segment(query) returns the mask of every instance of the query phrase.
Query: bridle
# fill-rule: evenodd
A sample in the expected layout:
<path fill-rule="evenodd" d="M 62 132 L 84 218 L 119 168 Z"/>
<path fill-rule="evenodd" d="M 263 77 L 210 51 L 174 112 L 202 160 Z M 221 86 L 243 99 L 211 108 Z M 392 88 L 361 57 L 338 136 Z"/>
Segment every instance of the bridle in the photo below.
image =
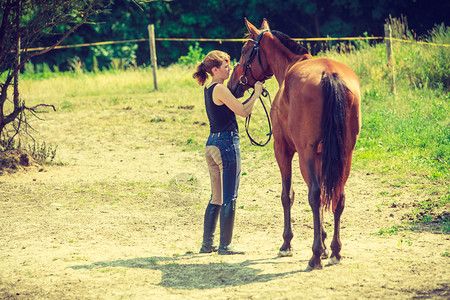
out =
<path fill-rule="evenodd" d="M 244 69 L 243 75 L 239 79 L 239 83 L 236 87 L 233 93 L 234 94 L 240 85 L 248 86 L 254 89 L 254 86 L 252 86 L 248 83 L 248 79 L 246 75 L 248 70 L 253 80 L 256 82 L 258 81 L 263 82 L 266 80 L 271 78 L 274 74 L 268 75 L 267 74 L 261 62 L 260 50 L 259 45 L 261 39 L 264 33 L 269 30 L 266 29 L 261 32 L 257 39 L 258 40 L 248 39 L 254 43 L 249 56 L 244 64 L 237 62 L 237 65 L 242 65 Z M 269 114 L 267 109 L 263 101 L 260 96 L 260 100 L 265 112 L 268 122 L 269 132 L 267 135 L 268 137 L 266 141 L 261 143 L 256 142 L 250 135 L 249 130 L 250 124 L 251 114 L 246 118 L 245 123 L 245 128 L 248 136 L 250 140 L 251 144 L 263 147 L 263 146 L 267 145 L 271 138 L 272 132 L 272 128 Z M 265 77 L 261 79 L 256 79 L 252 71 L 251 65 L 256 55 L 258 63 Z M 269 98 L 271 104 L 271 99 L 268 91 L 264 89 L 261 96 Z M 232 73 L 231 78 L 233 78 L 234 68 Z"/>
<path fill-rule="evenodd" d="M 261 39 L 264 33 L 269 30 L 265 29 L 260 34 L 257 39 L 258 40 L 249 39 L 249 41 L 255 42 L 252 48 L 249 56 L 244 64 L 237 62 L 237 65 L 242 65 L 244 69 L 243 75 L 239 79 L 239 83 L 236 87 L 234 91 L 235 93 L 240 84 L 241 85 L 248 86 L 254 88 L 252 85 L 248 84 L 248 79 L 246 75 L 248 70 L 252 78 L 255 82 L 259 81 L 263 82 L 266 80 L 271 78 L 274 74 L 268 75 L 267 74 L 261 62 L 260 50 L 259 45 Z M 256 79 L 252 71 L 251 64 L 256 55 L 258 63 L 265 77 L 261 79 Z M 232 79 L 235 70 L 234 68 L 231 77 Z"/>

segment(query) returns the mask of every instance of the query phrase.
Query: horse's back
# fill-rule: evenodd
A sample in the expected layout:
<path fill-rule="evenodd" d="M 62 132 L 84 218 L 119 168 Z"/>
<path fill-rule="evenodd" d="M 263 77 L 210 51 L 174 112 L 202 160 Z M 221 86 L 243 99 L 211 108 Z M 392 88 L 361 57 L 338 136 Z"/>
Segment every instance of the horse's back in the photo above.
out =
<path fill-rule="evenodd" d="M 361 127 L 360 96 L 360 90 L 358 78 L 351 68 L 339 62 L 325 58 L 317 58 L 301 61 L 292 66 L 287 72 L 281 93 L 277 105 L 279 124 L 282 128 L 284 138 L 294 145 L 296 152 L 304 152 L 319 153 L 321 150 L 321 143 L 323 138 L 322 125 L 324 102 L 323 78 L 325 74 L 337 76 L 344 83 L 346 90 L 346 94 L 342 101 L 346 101 L 345 105 L 346 109 L 346 121 L 347 135 L 346 142 L 348 149 L 353 149 Z"/>
<path fill-rule="evenodd" d="M 346 99 L 347 101 L 346 105 L 349 110 L 349 114 L 353 116 L 360 124 L 360 90 L 359 79 L 351 68 L 344 64 L 327 58 L 315 58 L 299 62 L 292 66 L 286 75 L 284 84 L 285 86 L 284 94 L 285 101 L 288 101 L 290 106 L 289 113 L 293 123 L 300 121 L 305 124 L 308 123 L 318 125 L 320 122 L 323 106 L 323 90 L 322 79 L 324 74 L 338 74 L 338 76 L 345 84 L 348 91 Z"/>
<path fill-rule="evenodd" d="M 316 88 L 321 91 L 321 81 L 324 73 L 329 74 L 337 73 L 341 79 L 345 82 L 347 87 L 353 94 L 357 95 L 359 100 L 360 90 L 359 79 L 351 68 L 344 64 L 343 63 L 326 58 L 314 58 L 312 59 L 304 60 L 297 63 L 288 71 L 285 82 L 288 87 L 295 86 L 299 84 L 308 85 L 309 88 Z"/>

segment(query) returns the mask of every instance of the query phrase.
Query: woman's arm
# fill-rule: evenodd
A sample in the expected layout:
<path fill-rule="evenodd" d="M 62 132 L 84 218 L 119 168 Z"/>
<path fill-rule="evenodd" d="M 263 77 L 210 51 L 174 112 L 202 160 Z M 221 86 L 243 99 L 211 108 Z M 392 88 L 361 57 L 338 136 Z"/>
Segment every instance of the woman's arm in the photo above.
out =
<path fill-rule="evenodd" d="M 258 98 L 262 93 L 263 85 L 261 82 L 256 82 L 254 92 L 248 100 L 242 103 L 237 100 L 226 86 L 222 84 L 218 84 L 214 89 L 213 94 L 213 100 L 216 105 L 220 105 L 225 104 L 236 114 L 243 117 L 248 117 L 252 111 L 255 103 Z"/>

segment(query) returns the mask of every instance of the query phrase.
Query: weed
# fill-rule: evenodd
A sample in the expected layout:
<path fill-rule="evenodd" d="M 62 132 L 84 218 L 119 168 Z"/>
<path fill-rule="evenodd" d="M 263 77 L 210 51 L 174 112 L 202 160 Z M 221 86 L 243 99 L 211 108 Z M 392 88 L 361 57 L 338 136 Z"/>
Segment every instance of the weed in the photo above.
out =
<path fill-rule="evenodd" d="M 34 142 L 33 145 L 28 147 L 28 150 L 33 158 L 35 158 L 38 163 L 43 164 L 48 163 L 52 163 L 56 155 L 57 146 L 48 145 L 44 142 L 40 144 L 38 142 Z"/>
<path fill-rule="evenodd" d="M 379 212 L 381 212 L 382 208 L 382 203 L 380 203 L 376 205 L 376 206 L 377 209 L 375 209 Z"/>
<path fill-rule="evenodd" d="M 158 263 L 157 259 L 153 258 L 149 258 L 148 260 L 150 264 L 155 265 L 159 264 Z"/>
<path fill-rule="evenodd" d="M 395 225 L 388 229 L 381 229 L 377 232 L 373 234 L 378 236 L 387 235 L 391 235 L 396 234 L 400 231 L 404 229 L 404 226 L 402 225 Z"/>
<path fill-rule="evenodd" d="M 176 267 L 174 268 L 176 268 L 180 266 L 178 263 L 167 263 L 166 266 Z M 180 256 L 180 254 L 178 253 L 176 253 L 172 255 L 175 256 L 173 257 Z"/>
<path fill-rule="evenodd" d="M 70 101 L 66 100 L 64 100 L 60 106 L 61 111 L 62 110 L 73 111 L 74 107 L 72 103 Z"/>
<path fill-rule="evenodd" d="M 104 273 L 109 272 L 111 272 L 115 270 L 111 267 L 107 267 L 107 268 L 98 269 L 98 272 Z"/>
<path fill-rule="evenodd" d="M 149 119 L 151 120 L 149 121 L 153 123 L 166 122 L 165 118 L 156 117 L 156 118 Z"/>
<path fill-rule="evenodd" d="M 401 238 L 398 244 L 399 248 L 400 247 L 404 245 L 412 246 L 412 242 L 408 239 L 405 239 Z"/>

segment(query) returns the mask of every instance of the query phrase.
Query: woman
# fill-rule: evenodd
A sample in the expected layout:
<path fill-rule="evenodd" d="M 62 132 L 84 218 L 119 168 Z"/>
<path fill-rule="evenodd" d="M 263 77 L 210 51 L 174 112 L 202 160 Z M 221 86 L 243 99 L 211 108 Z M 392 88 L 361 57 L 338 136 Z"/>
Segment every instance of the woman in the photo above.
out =
<path fill-rule="evenodd" d="M 209 168 L 212 193 L 204 215 L 204 225 L 203 242 L 199 253 L 210 253 L 217 250 L 219 255 L 244 254 L 245 252 L 234 247 L 231 243 L 233 230 L 241 167 L 238 127 L 236 120 L 236 114 L 243 117 L 249 116 L 257 99 L 261 94 L 264 85 L 260 82 L 256 83 L 251 97 L 244 104 L 238 101 L 224 84 L 229 77 L 231 68 L 229 55 L 222 51 L 214 50 L 207 54 L 204 60 L 197 67 L 197 71 L 192 75 L 202 87 L 211 74 L 212 80 L 205 86 L 204 93 L 206 110 L 210 125 L 210 134 L 207 141 L 205 150 L 206 160 Z M 213 244 L 214 234 L 219 215 L 220 215 L 220 241 L 219 248 Z"/>

